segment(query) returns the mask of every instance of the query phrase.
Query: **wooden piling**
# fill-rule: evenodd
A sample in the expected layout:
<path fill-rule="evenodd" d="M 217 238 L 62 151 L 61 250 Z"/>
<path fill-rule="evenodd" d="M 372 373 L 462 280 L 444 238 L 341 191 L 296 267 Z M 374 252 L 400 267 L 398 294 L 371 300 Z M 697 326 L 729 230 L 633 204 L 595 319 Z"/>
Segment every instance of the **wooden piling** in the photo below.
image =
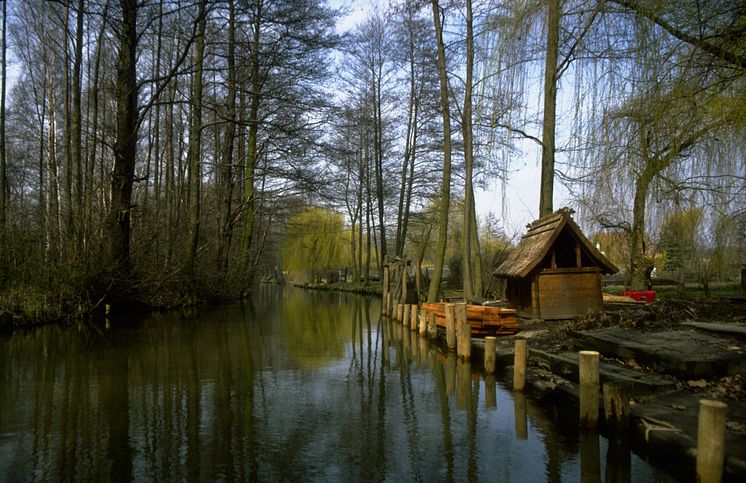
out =
<path fill-rule="evenodd" d="M 444 308 L 445 312 L 446 330 L 446 343 L 448 351 L 454 351 L 456 348 L 456 331 L 455 308 L 455 304 L 451 303 L 446 303 Z"/>
<path fill-rule="evenodd" d="M 485 396 L 485 408 L 490 409 L 496 408 L 496 382 L 495 375 L 487 373 L 484 378 Z"/>
<path fill-rule="evenodd" d="M 403 307 L 403 312 L 402 323 L 404 327 L 409 328 L 410 324 L 411 306 L 410 304 L 404 304 Z"/>
<path fill-rule="evenodd" d="M 427 313 L 427 333 L 429 337 L 433 338 L 437 338 L 437 332 L 436 315 L 433 313 Z"/>
<path fill-rule="evenodd" d="M 581 351 L 578 353 L 579 371 L 580 399 L 580 426 L 587 428 L 592 428 L 596 427 L 598 419 L 599 397 L 599 353 L 596 351 Z"/>
<path fill-rule="evenodd" d="M 427 314 L 428 313 L 423 310 L 419 310 L 418 314 L 419 314 L 418 318 L 419 324 L 418 328 L 419 330 L 419 335 L 424 337 L 427 331 Z"/>
<path fill-rule="evenodd" d="M 410 326 L 411 330 L 416 331 L 417 331 L 418 327 L 418 307 L 415 303 L 410 306 Z"/>
<path fill-rule="evenodd" d="M 696 482 L 701 483 L 710 483 L 721 482 L 724 466 L 725 440 L 725 427 L 727 408 L 727 404 L 719 401 L 702 399 L 699 403 L 698 428 L 698 439 L 696 463 Z"/>
<path fill-rule="evenodd" d="M 525 382 L 527 358 L 527 340 L 518 338 L 515 340 L 514 361 L 514 372 L 513 383 L 514 391 L 520 392 L 524 390 L 525 386 Z"/>
<path fill-rule="evenodd" d="M 487 374 L 491 374 L 495 372 L 496 355 L 495 351 L 496 347 L 496 337 L 492 336 L 487 336 L 484 340 L 484 368 Z"/>
<path fill-rule="evenodd" d="M 389 270 L 388 259 L 386 259 L 384 263 L 383 274 L 383 284 L 382 293 L 383 297 L 382 310 L 382 314 L 387 315 L 388 313 L 388 308 L 389 298 L 388 296 L 390 291 L 389 274 Z M 357 279 L 354 283 L 358 283 Z"/>
<path fill-rule="evenodd" d="M 394 312 L 394 300 L 392 292 L 388 292 L 387 297 L 388 300 L 387 305 L 387 310 L 386 314 L 388 317 L 392 317 Z"/>
<path fill-rule="evenodd" d="M 466 315 L 466 310 L 467 308 L 465 303 L 457 303 L 455 306 L 455 319 L 457 343 L 457 355 L 463 359 L 470 359 L 471 351 L 471 330 Z"/>
<path fill-rule="evenodd" d="M 624 388 L 616 384 L 610 383 L 603 383 L 604 414 L 605 423 L 610 432 L 618 436 L 624 435 L 627 428 L 629 416 L 629 399 Z"/>
<path fill-rule="evenodd" d="M 456 379 L 457 356 L 456 356 L 455 352 L 448 352 L 446 358 L 445 373 L 445 377 L 446 395 L 449 396 L 453 395 L 455 389 Z"/>
<path fill-rule="evenodd" d="M 599 436 L 597 431 L 589 428 L 580 431 L 580 450 L 581 468 L 580 483 L 596 483 L 601 481 L 600 448 Z"/>
<path fill-rule="evenodd" d="M 466 359 L 457 359 L 456 384 L 456 408 L 459 410 L 465 410 L 469 409 L 472 397 L 471 363 Z"/>
<path fill-rule="evenodd" d="M 514 422 L 516 438 L 520 440 L 525 440 L 528 438 L 527 423 L 527 409 L 525 395 L 521 392 L 517 392 L 513 394 L 514 402 Z"/>

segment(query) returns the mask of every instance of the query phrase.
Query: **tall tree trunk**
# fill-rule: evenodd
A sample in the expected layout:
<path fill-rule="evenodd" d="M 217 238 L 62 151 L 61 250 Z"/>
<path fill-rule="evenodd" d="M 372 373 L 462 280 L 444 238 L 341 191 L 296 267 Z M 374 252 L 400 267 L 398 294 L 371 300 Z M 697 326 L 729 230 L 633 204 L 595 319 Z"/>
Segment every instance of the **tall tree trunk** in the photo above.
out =
<path fill-rule="evenodd" d="M 364 160 L 366 175 L 365 173 L 366 187 L 366 203 L 365 208 L 366 212 L 365 216 L 366 224 L 366 237 L 365 258 L 363 272 L 364 285 L 368 287 L 370 280 L 371 239 L 371 219 L 373 215 L 373 208 L 371 188 L 370 177 L 370 152 L 368 139 L 365 137 Z"/>
<path fill-rule="evenodd" d="M 380 58 L 377 65 L 377 72 L 373 75 L 374 81 L 373 89 L 374 99 L 374 156 L 377 206 L 380 235 L 380 262 L 378 265 L 379 274 L 383 274 L 383 260 L 387 253 L 385 225 L 384 222 L 384 201 L 383 178 L 383 149 L 382 100 L 382 61 Z"/>
<path fill-rule="evenodd" d="M 226 121 L 222 159 L 219 174 L 219 212 L 218 269 L 224 273 L 228 271 L 228 256 L 232 235 L 232 223 L 231 219 L 233 188 L 233 157 L 236 122 L 236 90 L 235 51 L 235 9 L 234 0 L 229 0 L 228 44 L 227 49 L 228 87 L 226 102 Z"/>
<path fill-rule="evenodd" d="M 450 116 L 445 51 L 440 13 L 439 0 L 432 0 L 433 14 L 438 54 L 438 66 L 440 89 L 440 99 L 443 121 L 443 132 L 444 152 L 440 207 L 439 212 L 439 236 L 435 252 L 435 263 L 433 273 L 428 292 L 428 302 L 435 302 L 439 289 L 443 271 L 448 234 L 448 220 L 450 205 L 451 159 L 451 137 Z"/>
<path fill-rule="evenodd" d="M 1 75 L 2 77 L 0 87 L 0 251 L 3 255 L 0 258 L 0 268 L 4 267 L 7 250 L 6 246 L 7 216 L 8 195 L 9 193 L 7 175 L 7 166 L 5 124 L 5 106 L 7 78 L 7 64 L 6 60 L 7 42 L 6 32 L 7 18 L 7 1 L 2 1 L 2 24 L 1 28 L 2 44 L 2 50 L 0 51 Z"/>
<path fill-rule="evenodd" d="M 206 16 L 205 17 L 206 0 L 201 0 L 199 6 L 199 24 L 195 46 L 194 76 L 193 78 L 191 123 L 189 137 L 188 162 L 189 168 L 189 242 L 184 264 L 186 288 L 188 293 L 193 295 L 195 290 L 195 265 L 199 243 L 201 215 L 201 158 L 202 124 L 203 78 L 203 69 L 205 42 Z"/>
<path fill-rule="evenodd" d="M 401 239 L 401 249 L 402 253 L 405 245 L 408 231 L 408 223 L 410 216 L 410 210 L 413 192 L 414 170 L 417 151 L 417 137 L 418 131 L 417 127 L 419 106 L 419 99 L 416 97 L 414 101 L 413 123 L 412 138 L 410 144 L 409 167 L 409 172 L 405 196 L 404 211 L 402 218 Z"/>
<path fill-rule="evenodd" d="M 358 247 L 357 254 L 358 260 L 357 265 L 359 273 L 357 277 L 361 277 L 363 273 L 363 216 L 364 198 L 363 185 L 366 181 L 368 174 L 364 164 L 363 137 L 363 128 L 360 127 L 358 151 L 358 163 L 357 167 L 359 172 L 358 180 L 357 204 L 359 225 L 358 230 Z"/>
<path fill-rule="evenodd" d="M 558 45 L 559 41 L 560 15 L 560 0 L 549 0 L 547 14 L 547 47 L 545 63 L 544 84 L 544 102 L 542 148 L 542 164 L 540 194 L 540 216 L 544 216 L 553 212 L 553 198 L 556 112 Z"/>
<path fill-rule="evenodd" d="M 154 223 L 159 226 L 161 222 L 162 194 L 162 175 L 161 152 L 161 107 L 160 103 L 156 103 L 155 107 L 154 122 L 154 134 L 153 149 L 155 158 L 154 167 L 154 189 L 153 189 L 155 200 Z M 163 0 L 159 0 L 158 25 L 156 44 L 155 63 L 154 69 L 155 69 L 156 78 L 160 78 L 163 50 Z M 156 236 L 153 252 L 154 258 L 154 262 L 158 264 L 161 254 L 160 250 L 161 242 L 161 236 Z"/>
<path fill-rule="evenodd" d="M 47 77 L 46 79 L 49 103 L 48 155 L 48 175 L 50 192 L 48 199 L 48 237 L 50 241 L 49 248 L 49 257 L 50 261 L 54 261 L 59 260 L 59 252 L 62 226 L 61 211 L 61 193 L 57 137 L 57 122 L 56 99 L 54 93 L 54 84 L 51 73 L 47 72 Z"/>
<path fill-rule="evenodd" d="M 105 39 L 104 35 L 107 22 L 108 8 L 108 1 L 104 8 L 101 21 L 100 29 L 98 33 L 94 55 L 94 67 L 93 71 L 92 82 L 89 93 L 89 106 L 91 106 L 91 111 L 92 124 L 90 130 L 89 139 L 88 159 L 86 165 L 86 190 L 85 188 L 86 207 L 84 237 L 87 243 L 90 243 L 93 231 L 93 219 L 96 208 L 94 205 L 94 186 L 95 168 L 97 161 L 97 151 L 99 140 L 99 90 L 101 70 L 101 61 L 103 46 Z"/>
<path fill-rule="evenodd" d="M 138 88 L 136 78 L 137 24 L 137 14 L 138 4 L 137 0 L 119 0 L 122 14 L 122 21 L 118 36 L 119 46 L 117 65 L 117 79 L 115 87 L 117 112 L 116 117 L 116 136 L 114 146 L 114 165 L 111 177 L 111 197 L 110 208 L 104 223 L 104 238 L 108 244 L 106 253 L 107 261 L 106 267 L 113 275 L 113 289 L 121 289 L 130 268 L 130 227 L 132 192 L 136 157 L 137 129 L 137 108 Z"/>
<path fill-rule="evenodd" d="M 631 286 L 636 289 L 643 289 L 647 286 L 646 279 L 645 243 L 644 239 L 645 233 L 645 224 L 646 202 L 650 184 L 655 174 L 651 164 L 647 164 L 646 169 L 643 170 L 638 177 L 635 189 L 635 194 L 633 204 L 633 221 L 631 233 L 630 271 L 631 277 Z"/>
<path fill-rule="evenodd" d="M 70 2 L 65 5 L 64 35 L 63 48 L 64 59 L 63 108 L 63 150 L 64 195 L 65 200 L 64 207 L 64 224 L 66 237 L 65 242 L 73 240 L 75 236 L 74 216 L 73 185 L 74 163 L 72 152 L 72 126 L 71 103 L 71 93 L 72 89 L 70 75 L 70 57 L 68 41 L 69 33 Z"/>
<path fill-rule="evenodd" d="M 472 226 L 473 220 L 472 212 L 474 211 L 473 200 L 473 150 L 472 115 L 472 89 L 474 54 L 472 9 L 471 0 L 466 0 L 466 74 L 462 123 L 462 131 L 464 146 L 465 176 L 465 188 L 462 236 L 462 259 L 464 300 L 468 301 L 473 299 L 472 260 L 472 237 L 473 230 Z"/>
<path fill-rule="evenodd" d="M 82 247 L 83 240 L 80 223 L 82 219 L 83 207 L 82 140 L 82 120 L 81 97 L 82 88 L 81 73 L 83 58 L 83 28 L 84 0 L 78 0 L 76 16 L 75 55 L 73 61 L 72 96 L 71 137 L 71 165 L 68 169 L 72 168 L 75 176 L 73 206 L 70 210 L 74 218 L 73 230 L 74 244 L 79 254 Z"/>
<path fill-rule="evenodd" d="M 418 102 L 416 88 L 414 29 L 412 22 L 413 13 L 411 4 L 407 4 L 408 48 L 407 54 L 409 63 L 409 95 L 407 129 L 401 175 L 401 181 L 397 221 L 397 228 L 395 244 L 395 255 L 402 256 L 406 242 L 406 236 L 412 190 L 414 159 L 416 150 Z"/>
<path fill-rule="evenodd" d="M 479 241 L 479 227 L 475 209 L 474 194 L 472 189 L 471 195 L 472 217 L 472 254 L 474 266 L 474 276 L 473 291 L 474 295 L 480 298 L 484 296 L 484 282 L 482 270 L 483 264 L 481 250 L 481 245 Z"/>
<path fill-rule="evenodd" d="M 258 133 L 259 123 L 258 118 L 261 92 L 260 65 L 261 31 L 263 8 L 263 0 L 259 0 L 255 5 L 255 9 L 252 30 L 251 53 L 251 96 L 249 110 L 249 125 L 248 142 L 244 175 L 244 229 L 242 239 L 240 259 L 240 273 L 245 281 L 245 289 L 249 288 L 252 282 L 252 275 L 248 273 L 256 213 L 255 208 L 255 199 L 254 186 L 255 170 L 258 157 Z"/>
<path fill-rule="evenodd" d="M 178 208 L 176 192 L 175 157 L 176 157 L 175 136 L 175 107 L 174 103 L 176 90 L 177 90 L 176 79 L 174 79 L 169 89 L 169 101 L 166 107 L 166 122 L 164 134 L 166 138 L 165 157 L 165 180 L 166 222 L 166 251 L 164 261 L 164 267 L 169 268 L 173 258 L 174 236 L 174 222 Z"/>

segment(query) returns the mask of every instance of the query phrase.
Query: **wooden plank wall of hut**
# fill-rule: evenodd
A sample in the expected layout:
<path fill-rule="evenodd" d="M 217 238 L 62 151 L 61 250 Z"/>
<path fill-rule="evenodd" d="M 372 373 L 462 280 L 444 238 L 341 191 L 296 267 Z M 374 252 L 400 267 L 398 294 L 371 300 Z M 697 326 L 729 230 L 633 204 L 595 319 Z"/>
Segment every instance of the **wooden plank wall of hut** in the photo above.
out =
<path fill-rule="evenodd" d="M 573 317 L 589 311 L 598 312 L 602 310 L 603 306 L 601 291 L 601 278 L 599 270 L 590 270 L 586 268 L 581 271 L 543 272 L 538 275 L 538 284 L 540 317 L 545 319 Z"/>

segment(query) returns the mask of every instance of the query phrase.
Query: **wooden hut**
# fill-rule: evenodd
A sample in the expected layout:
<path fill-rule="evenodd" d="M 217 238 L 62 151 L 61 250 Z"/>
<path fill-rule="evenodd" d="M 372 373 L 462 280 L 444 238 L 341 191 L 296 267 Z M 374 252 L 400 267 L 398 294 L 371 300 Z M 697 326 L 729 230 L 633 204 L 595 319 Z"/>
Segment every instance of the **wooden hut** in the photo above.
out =
<path fill-rule="evenodd" d="M 507 279 L 506 296 L 509 305 L 518 309 L 519 316 L 532 318 L 553 319 L 570 318 L 590 312 L 600 312 L 603 307 L 601 275 L 619 271 L 585 236 L 570 215 L 574 212 L 567 207 L 529 223 L 527 232 L 517 246 L 495 272 L 495 277 Z"/>

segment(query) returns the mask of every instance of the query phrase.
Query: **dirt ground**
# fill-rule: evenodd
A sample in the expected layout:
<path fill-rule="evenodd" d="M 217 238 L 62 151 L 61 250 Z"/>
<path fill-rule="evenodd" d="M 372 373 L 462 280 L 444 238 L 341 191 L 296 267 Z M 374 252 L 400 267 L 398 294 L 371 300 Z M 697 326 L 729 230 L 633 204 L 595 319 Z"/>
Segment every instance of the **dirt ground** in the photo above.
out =
<path fill-rule="evenodd" d="M 532 333 L 530 340 L 530 347 L 550 352 L 581 351 L 572 335 L 574 331 L 589 330 L 610 327 L 622 327 L 641 332 L 652 332 L 672 330 L 696 330 L 680 324 L 689 321 L 729 324 L 746 327 L 746 298 L 719 298 L 721 299 L 681 300 L 663 300 L 649 304 L 626 307 L 609 307 L 604 314 L 590 315 L 569 321 L 528 322 L 524 330 Z M 746 374 L 737 374 L 694 380 L 676 380 L 677 387 L 704 396 L 717 399 L 746 402 Z M 621 360 L 602 356 L 602 361 L 645 372 L 656 373 L 651 369 L 640 364 L 633 359 Z M 746 339 L 729 335 L 717 334 L 717 338 L 725 338 L 729 344 L 746 349 Z"/>

